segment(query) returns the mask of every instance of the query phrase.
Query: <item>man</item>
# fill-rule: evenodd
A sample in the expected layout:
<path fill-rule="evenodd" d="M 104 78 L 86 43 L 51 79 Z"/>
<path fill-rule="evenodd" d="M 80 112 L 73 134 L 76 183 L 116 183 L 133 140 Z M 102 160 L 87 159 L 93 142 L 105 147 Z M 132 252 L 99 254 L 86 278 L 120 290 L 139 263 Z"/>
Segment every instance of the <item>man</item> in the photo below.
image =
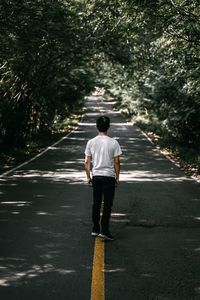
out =
<path fill-rule="evenodd" d="M 115 190 L 115 186 L 119 184 L 120 164 L 120 156 L 122 153 L 119 143 L 114 139 L 108 136 L 108 130 L 110 126 L 110 119 L 106 116 L 102 116 L 97 119 L 96 124 L 99 134 L 95 137 L 88 141 L 85 151 L 85 167 L 87 178 L 88 183 L 93 185 L 93 204 L 92 215 L 93 225 L 92 236 L 96 237 L 97 236 L 109 240 L 115 240 L 109 230 L 109 223 L 113 201 Z M 100 214 L 102 199 L 103 201 L 103 213 L 100 221 Z M 91 161 L 93 166 L 92 171 L 92 179 L 90 173 L 90 169 Z"/>

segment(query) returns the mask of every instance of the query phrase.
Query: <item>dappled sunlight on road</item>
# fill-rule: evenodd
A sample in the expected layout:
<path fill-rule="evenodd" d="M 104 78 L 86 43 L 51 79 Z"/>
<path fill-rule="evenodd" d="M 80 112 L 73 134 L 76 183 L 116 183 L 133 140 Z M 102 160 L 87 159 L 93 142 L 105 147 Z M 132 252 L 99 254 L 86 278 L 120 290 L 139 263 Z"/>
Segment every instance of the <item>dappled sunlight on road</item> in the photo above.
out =
<path fill-rule="evenodd" d="M 130 216 L 133 214 L 127 213 L 118 213 L 114 212 L 112 213 L 111 214 L 111 222 L 114 223 L 120 223 L 129 224 L 130 222 Z"/>
<path fill-rule="evenodd" d="M 192 181 L 192 179 L 183 175 L 184 176 L 176 176 L 171 174 L 163 173 L 155 173 L 151 171 L 147 171 L 141 170 L 142 171 L 136 170 L 134 171 L 126 171 L 128 172 L 123 171 L 121 172 L 120 181 L 128 183 L 135 182 L 175 182 Z"/>
<path fill-rule="evenodd" d="M 117 268 L 113 269 L 105 268 L 104 272 L 107 273 L 113 273 L 122 272 L 126 272 L 126 269 L 124 268 Z"/>
<path fill-rule="evenodd" d="M 38 265 L 34 265 L 27 269 L 26 269 L 22 266 L 26 264 L 26 263 L 25 259 L 15 258 L 16 257 L 11 257 L 1 258 L 0 256 L 0 263 L 2 259 L 7 262 L 8 266 L 0 267 L 0 271 L 1 270 L 7 273 L 4 277 L 0 277 L 0 286 L 5 287 L 12 285 L 16 286 L 20 284 L 24 281 L 28 282 L 27 281 L 43 275 L 47 273 L 57 273 L 63 275 L 69 275 L 75 273 L 76 271 L 72 269 L 73 270 L 58 268 L 51 264 Z M 19 266 L 17 270 L 15 268 L 15 264 L 12 265 L 12 262 L 19 263 Z"/>
<path fill-rule="evenodd" d="M 36 215 L 43 216 L 56 216 L 56 213 L 51 213 L 43 211 L 38 211 L 37 210 Z"/>
<path fill-rule="evenodd" d="M 22 172 L 18 171 L 13 177 L 16 178 L 39 178 L 53 181 L 55 182 L 62 181 L 66 182 L 70 184 L 83 184 L 83 182 L 86 182 L 85 177 L 85 172 L 83 171 L 79 171 L 75 169 L 57 169 L 59 170 L 51 171 L 31 170 L 25 171 L 27 172 Z"/>
<path fill-rule="evenodd" d="M 0 178 L 0 186 L 6 186 L 8 183 L 8 178 L 4 179 Z M 17 185 L 17 183 L 13 182 L 9 182 L 9 186 L 12 187 L 16 187 Z"/>
<path fill-rule="evenodd" d="M 2 200 L 1 205 L 6 205 L 19 207 L 30 206 L 31 202 L 25 201 L 3 201 Z"/>

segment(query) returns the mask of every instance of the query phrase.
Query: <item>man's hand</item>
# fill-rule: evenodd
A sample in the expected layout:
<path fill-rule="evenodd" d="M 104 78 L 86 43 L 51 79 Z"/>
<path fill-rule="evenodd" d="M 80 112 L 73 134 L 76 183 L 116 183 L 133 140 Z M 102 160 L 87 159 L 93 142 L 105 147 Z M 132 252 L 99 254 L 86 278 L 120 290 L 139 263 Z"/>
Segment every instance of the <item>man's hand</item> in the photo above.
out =
<path fill-rule="evenodd" d="M 87 177 L 87 180 L 88 184 L 91 184 L 90 170 L 91 158 L 90 156 L 85 156 L 85 169 Z"/>
<path fill-rule="evenodd" d="M 119 185 L 119 181 L 120 167 L 120 156 L 116 156 L 115 158 L 114 156 L 114 166 L 116 177 L 115 181 L 116 180 L 115 188 L 116 187 L 120 186 Z"/>
<path fill-rule="evenodd" d="M 87 178 L 87 181 L 90 186 L 92 186 L 92 179 L 91 178 Z"/>
<path fill-rule="evenodd" d="M 119 185 L 119 178 L 117 179 L 116 177 L 115 182 L 115 187 L 117 188 Z"/>

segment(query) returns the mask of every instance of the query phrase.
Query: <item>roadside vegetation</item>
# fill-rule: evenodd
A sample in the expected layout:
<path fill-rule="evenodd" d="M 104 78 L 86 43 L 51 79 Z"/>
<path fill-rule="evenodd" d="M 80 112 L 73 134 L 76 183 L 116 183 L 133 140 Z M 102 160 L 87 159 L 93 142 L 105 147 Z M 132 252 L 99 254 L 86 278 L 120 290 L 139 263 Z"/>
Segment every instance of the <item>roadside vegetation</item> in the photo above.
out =
<path fill-rule="evenodd" d="M 68 125 L 57 125 L 70 121 L 74 115 L 80 115 L 85 96 L 90 94 L 96 86 L 105 88 L 107 96 L 115 99 L 117 107 L 131 120 L 142 129 L 163 149 L 181 161 L 191 173 L 200 174 L 200 12 L 200 6 L 197 1 L 191 0 L 128 0 L 108 1 L 59 0 L 55 1 L 47 0 L 2 0 L 0 6 L 0 35 L 1 39 L 0 56 L 0 138 L 1 158 L 3 165 L 11 159 L 8 155 L 15 148 L 17 152 L 40 148 L 40 140 L 64 133 L 60 126 L 69 131 Z M 18 153 L 15 157 L 21 157 Z"/>

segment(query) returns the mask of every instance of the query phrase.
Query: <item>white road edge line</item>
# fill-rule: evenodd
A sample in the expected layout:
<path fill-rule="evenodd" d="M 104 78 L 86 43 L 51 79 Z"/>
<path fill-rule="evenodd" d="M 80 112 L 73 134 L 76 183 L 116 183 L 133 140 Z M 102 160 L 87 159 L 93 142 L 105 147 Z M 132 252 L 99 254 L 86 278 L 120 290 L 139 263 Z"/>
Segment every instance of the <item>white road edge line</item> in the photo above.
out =
<path fill-rule="evenodd" d="M 26 161 L 23 163 L 17 166 L 16 167 L 5 172 L 0 175 L 0 178 L 2 178 L 19 169 L 26 165 L 35 160 L 44 154 L 48 151 L 52 149 L 51 148 L 55 146 L 61 142 L 65 139 L 67 139 L 72 133 L 76 131 L 79 126 L 79 123 L 81 123 L 83 121 L 84 115 L 85 114 L 83 114 L 80 121 L 76 127 L 66 135 L 56 142 L 49 146 L 44 150 L 33 157 L 27 161 Z"/>

